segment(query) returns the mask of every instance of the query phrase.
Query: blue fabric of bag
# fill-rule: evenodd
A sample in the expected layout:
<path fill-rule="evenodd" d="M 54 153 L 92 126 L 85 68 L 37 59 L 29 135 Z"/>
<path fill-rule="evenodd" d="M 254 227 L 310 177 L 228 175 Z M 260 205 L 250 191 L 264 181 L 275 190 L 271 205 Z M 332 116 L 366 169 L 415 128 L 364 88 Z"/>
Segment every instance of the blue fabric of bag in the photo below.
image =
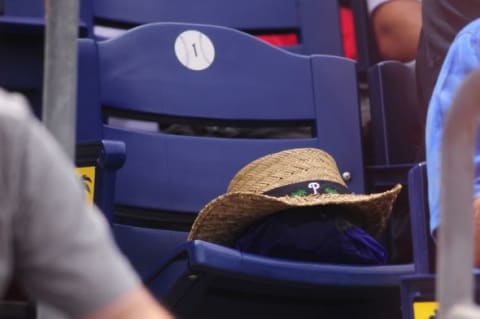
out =
<path fill-rule="evenodd" d="M 235 248 L 241 251 L 271 257 L 303 261 L 342 264 L 369 265 L 378 265 L 385 264 L 387 260 L 386 250 L 376 239 L 359 227 L 351 223 L 342 216 L 315 212 L 315 210 L 291 209 L 274 214 L 259 221 L 250 226 L 236 241 Z"/>

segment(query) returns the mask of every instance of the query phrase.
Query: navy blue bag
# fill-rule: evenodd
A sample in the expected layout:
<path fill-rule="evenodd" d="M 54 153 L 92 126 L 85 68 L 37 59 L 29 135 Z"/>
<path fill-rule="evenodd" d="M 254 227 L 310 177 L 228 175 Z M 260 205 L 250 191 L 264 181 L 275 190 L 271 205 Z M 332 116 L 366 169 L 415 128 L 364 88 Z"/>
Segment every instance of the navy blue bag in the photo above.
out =
<path fill-rule="evenodd" d="M 295 208 L 276 213 L 261 220 L 250 226 L 236 241 L 235 248 L 241 251 L 271 257 L 303 261 L 342 264 L 369 265 L 381 265 L 386 263 L 387 257 L 385 249 L 376 239 L 359 227 L 349 222 L 344 215 L 331 212 L 332 208 L 338 212 L 338 207 L 317 206 L 306 209 Z"/>

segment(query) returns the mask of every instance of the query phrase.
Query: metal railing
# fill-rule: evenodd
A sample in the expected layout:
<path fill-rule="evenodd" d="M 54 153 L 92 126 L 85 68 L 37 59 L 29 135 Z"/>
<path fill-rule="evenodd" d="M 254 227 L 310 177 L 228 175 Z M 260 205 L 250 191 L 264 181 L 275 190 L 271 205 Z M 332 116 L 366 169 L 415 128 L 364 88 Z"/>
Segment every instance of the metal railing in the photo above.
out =
<path fill-rule="evenodd" d="M 45 0 L 46 21 L 45 42 L 45 53 L 43 91 L 43 112 L 42 116 L 44 123 L 61 145 L 69 157 L 73 160 L 75 151 L 76 115 L 77 66 L 77 45 L 79 18 L 79 0 Z"/>
<path fill-rule="evenodd" d="M 43 92 L 42 113 L 43 122 L 60 144 L 69 158 L 73 161 L 75 156 L 77 95 L 77 47 L 79 16 L 79 0 L 45 0 L 46 25 L 45 34 L 45 46 Z M 36 318 L 41 319 L 65 319 L 65 315 L 58 312 L 51 306 L 40 303 L 37 307 Z"/>

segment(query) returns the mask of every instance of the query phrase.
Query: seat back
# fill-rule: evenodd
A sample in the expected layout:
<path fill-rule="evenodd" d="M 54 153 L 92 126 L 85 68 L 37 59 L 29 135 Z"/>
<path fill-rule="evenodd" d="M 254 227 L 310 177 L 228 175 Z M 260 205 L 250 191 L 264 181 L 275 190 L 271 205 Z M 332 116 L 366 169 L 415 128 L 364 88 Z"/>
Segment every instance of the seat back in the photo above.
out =
<path fill-rule="evenodd" d="M 365 192 L 355 63 L 347 59 L 329 56 L 299 56 L 274 47 L 244 33 L 229 28 L 201 25 L 166 23 L 157 23 L 136 28 L 115 39 L 99 42 L 87 39 L 80 41 L 80 60 L 88 60 L 100 66 L 98 89 L 104 117 L 143 120 L 159 128 L 150 131 L 134 128 L 105 125 L 103 135 L 108 139 L 124 141 L 128 152 L 127 162 L 118 175 L 115 196 L 116 212 L 131 222 L 140 219 L 167 227 L 188 229 L 196 213 L 209 201 L 225 191 L 229 181 L 240 168 L 257 157 L 283 149 L 299 147 L 319 147 L 331 153 L 337 160 L 340 170 L 346 173 L 349 187 L 356 192 Z M 168 133 L 178 124 L 187 124 L 187 128 L 200 127 L 223 132 L 220 136 L 195 136 Z M 206 59 L 210 65 L 202 70 L 193 70 L 183 65 L 181 61 L 186 55 L 191 59 Z M 254 134 L 263 135 L 257 128 L 281 127 L 283 137 L 277 139 L 268 134 L 262 138 L 252 138 Z M 96 80 L 84 73 L 85 78 L 79 78 L 79 85 L 91 85 Z M 300 127 L 311 127 L 311 133 L 292 136 Z M 206 56 L 195 56 L 195 50 L 203 46 Z M 193 40 L 183 32 L 194 30 Z M 175 47 L 185 43 L 186 47 L 176 52 Z M 233 138 L 230 133 L 232 129 L 237 132 Z"/>
<path fill-rule="evenodd" d="M 239 1 L 209 0 L 198 1 L 180 0 L 173 1 L 163 0 L 94 0 L 94 7 L 95 23 L 97 27 L 95 33 L 105 37 L 105 27 L 115 28 L 117 30 L 126 29 L 142 24 L 154 22 L 182 22 L 208 24 L 231 27 L 252 34 L 292 34 L 297 40 L 298 44 L 287 48 L 300 53 L 317 53 L 337 55 L 343 55 L 339 16 L 339 7 L 338 0 L 281 0 L 264 0 L 260 1 L 250 0 Z"/>
<path fill-rule="evenodd" d="M 429 226 L 428 190 L 426 170 L 426 166 L 425 163 L 419 163 L 409 171 L 409 190 L 410 214 L 412 229 L 412 237 L 415 268 L 418 274 L 426 274 L 435 272 L 435 244 L 430 233 Z"/>
<path fill-rule="evenodd" d="M 369 71 L 369 84 L 371 105 L 373 152 L 373 163 L 378 164 L 400 164 L 417 162 L 423 159 L 423 141 L 424 119 L 421 115 L 416 92 L 415 69 L 414 64 L 406 64 L 396 61 L 385 61 L 372 66 Z"/>

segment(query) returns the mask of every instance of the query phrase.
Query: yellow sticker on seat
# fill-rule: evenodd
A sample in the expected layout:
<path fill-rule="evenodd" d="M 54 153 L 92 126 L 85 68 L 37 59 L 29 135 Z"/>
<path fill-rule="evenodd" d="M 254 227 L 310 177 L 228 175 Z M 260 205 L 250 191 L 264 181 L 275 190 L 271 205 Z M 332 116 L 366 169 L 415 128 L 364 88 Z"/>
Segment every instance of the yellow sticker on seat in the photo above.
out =
<path fill-rule="evenodd" d="M 438 306 L 438 302 L 432 301 L 423 301 L 419 302 L 414 302 L 413 306 L 414 318 L 415 319 L 435 319 L 437 316 Z"/>
<path fill-rule="evenodd" d="M 95 166 L 90 166 L 88 167 L 77 167 L 77 173 L 81 178 L 83 185 L 84 183 L 87 201 L 93 205 L 94 197 L 95 175 Z"/>

